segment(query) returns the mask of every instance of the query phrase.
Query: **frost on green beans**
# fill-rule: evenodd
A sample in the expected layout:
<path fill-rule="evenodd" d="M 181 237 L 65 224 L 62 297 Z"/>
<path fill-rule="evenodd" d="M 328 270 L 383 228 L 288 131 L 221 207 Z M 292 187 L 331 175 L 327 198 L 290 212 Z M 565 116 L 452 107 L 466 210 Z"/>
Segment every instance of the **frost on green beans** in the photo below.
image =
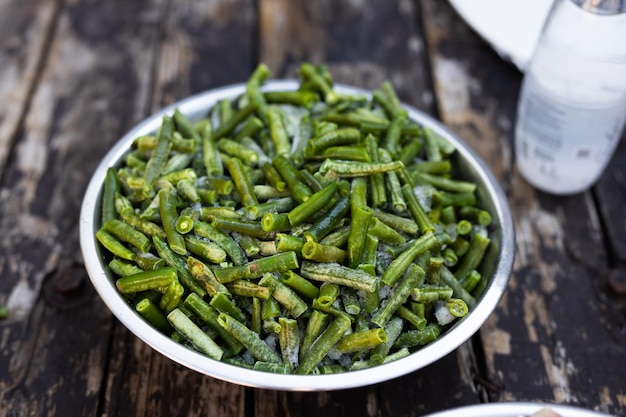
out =
<path fill-rule="evenodd" d="M 103 218 L 132 219 L 133 235 L 103 230 L 96 237 L 108 251 L 112 274 L 135 292 L 123 292 L 129 303 L 156 306 L 138 309 L 139 315 L 185 346 L 234 365 L 277 372 L 322 374 L 364 369 L 404 357 L 435 340 L 475 305 L 475 294 L 486 283 L 480 272 L 492 225 L 478 224 L 472 216 L 475 210 L 458 211 L 462 205 L 474 205 L 473 186 L 455 177 L 454 166 L 446 161 L 455 150 L 432 131 L 408 119 L 388 81 L 370 97 L 335 93 L 331 75 L 324 66 L 301 65 L 299 90 L 266 95 L 261 89 L 270 69 L 260 64 L 247 82 L 245 94 L 220 101 L 199 120 L 189 120 L 180 112 L 164 117 L 160 130 L 135 142 L 120 168 L 109 170 L 104 187 Z M 283 216 L 296 209 L 299 221 L 285 230 L 265 230 L 282 225 L 250 216 L 256 205 L 293 198 L 293 204 L 275 204 Z M 219 246 L 228 257 L 216 264 L 203 257 L 201 249 L 186 242 Z M 322 153 L 335 146 L 334 155 L 366 155 L 368 160 L 330 162 Z M 216 146 L 215 132 L 222 138 L 238 142 L 259 157 L 250 158 L 235 146 Z M 270 164 L 288 188 L 284 191 L 275 190 L 264 176 L 272 171 Z M 315 259 L 300 249 L 307 239 L 318 239 Z M 194 226 L 184 232 L 171 227 L 183 213 Z M 132 244 L 140 233 L 151 242 L 144 255 Z M 417 205 L 393 204 L 405 192 L 413 193 Z M 471 232 L 461 236 L 456 229 L 460 220 L 472 222 Z M 347 138 L 341 133 L 357 128 L 361 139 Z M 362 148 L 360 153 L 341 152 L 341 147 Z M 161 189 L 170 197 L 160 202 L 158 196 Z M 178 190 L 180 181 L 185 179 L 185 194 Z M 316 225 L 315 237 L 304 232 Z M 437 173 L 421 174 L 436 165 Z M 342 209 L 331 210 L 343 198 Z M 277 166 L 277 149 L 284 150 Z M 428 270 L 431 263 L 438 265 L 436 272 Z M 295 314 L 292 306 L 306 306 Z M 380 282 L 383 274 L 389 274 L 389 281 Z M 333 197 L 328 199 L 328 189 L 335 189 Z M 166 278 L 176 271 L 174 282 Z"/>

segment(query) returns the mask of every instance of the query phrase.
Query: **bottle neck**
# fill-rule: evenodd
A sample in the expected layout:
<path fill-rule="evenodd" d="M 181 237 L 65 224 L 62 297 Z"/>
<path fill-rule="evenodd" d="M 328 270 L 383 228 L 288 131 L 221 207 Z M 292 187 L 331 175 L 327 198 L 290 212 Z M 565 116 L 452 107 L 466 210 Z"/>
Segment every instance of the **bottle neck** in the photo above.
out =
<path fill-rule="evenodd" d="M 581 8 L 591 13 L 602 15 L 612 15 L 617 14 L 626 13 L 626 0 L 570 0 L 575 4 Z"/>

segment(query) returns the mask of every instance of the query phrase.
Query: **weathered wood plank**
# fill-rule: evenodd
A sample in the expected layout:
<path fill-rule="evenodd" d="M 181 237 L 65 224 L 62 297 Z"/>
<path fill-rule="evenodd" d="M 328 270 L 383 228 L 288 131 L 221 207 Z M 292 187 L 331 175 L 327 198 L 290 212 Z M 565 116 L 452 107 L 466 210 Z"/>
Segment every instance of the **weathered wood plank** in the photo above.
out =
<path fill-rule="evenodd" d="M 164 106 L 193 94 L 212 88 L 245 81 L 254 68 L 255 29 L 257 16 L 252 0 L 222 0 L 210 2 L 198 0 L 188 0 L 180 2 L 171 2 L 167 20 L 163 33 L 163 39 L 157 64 L 155 84 L 153 91 L 152 110 L 155 111 Z"/>
<path fill-rule="evenodd" d="M 147 96 L 150 85 L 150 73 L 145 71 L 152 60 L 159 6 L 159 1 L 115 2 L 95 2 L 75 0 L 63 4 L 42 73 L 19 135 L 13 156 L 7 164 L 0 195 L 1 293 L 8 295 L 9 318 L 1 323 L 3 336 L 0 342 L 0 415 L 94 415 L 98 411 L 109 349 L 112 316 L 100 301 L 86 279 L 78 243 L 78 218 L 85 185 L 100 159 L 121 134 L 146 113 Z"/>
<path fill-rule="evenodd" d="M 614 155 L 602 176 L 594 188 L 597 196 L 597 203 L 600 209 L 601 221 L 604 225 L 612 252 L 613 261 L 615 265 L 626 265 L 626 222 L 624 222 L 623 214 L 626 210 L 626 133 L 625 133 Z"/>
<path fill-rule="evenodd" d="M 260 45 L 259 58 L 269 66 L 275 78 L 296 78 L 299 64 L 304 61 L 327 64 L 336 82 L 359 86 L 368 89 L 378 88 L 383 81 L 388 79 L 392 82 L 402 100 L 428 113 L 434 110 L 433 92 L 430 88 L 430 76 L 428 67 L 424 64 L 425 48 L 418 19 L 419 11 L 411 0 L 383 1 L 317 1 L 261 0 L 259 4 L 260 24 Z"/>
<path fill-rule="evenodd" d="M 517 257 L 509 288 L 498 308 L 480 332 L 485 355 L 486 378 L 495 385 L 489 396 L 492 401 L 516 400 L 566 403 L 624 415 L 624 391 L 626 376 L 613 366 L 625 353 L 623 338 L 616 329 L 623 328 L 624 318 L 617 306 L 607 303 L 607 288 L 601 278 L 609 266 L 603 232 L 591 193 L 566 198 L 549 196 L 536 191 L 521 179 L 513 169 L 511 149 L 516 102 L 521 75 L 511 66 L 499 59 L 456 15 L 446 2 L 423 0 L 428 43 L 433 56 L 433 73 L 441 118 L 476 150 L 490 167 L 508 193 L 517 232 Z"/>
<path fill-rule="evenodd" d="M 150 111 L 155 111 L 178 100 L 208 89 L 245 80 L 253 68 L 253 42 L 256 16 L 252 0 L 224 0 L 212 2 L 191 0 L 170 2 L 164 10 L 160 31 L 162 35 L 158 48 L 157 58 L 154 63 L 154 79 L 151 92 Z M 113 337 L 111 359 L 107 384 L 105 414 L 125 416 L 165 415 L 203 416 L 208 415 L 243 416 L 245 412 L 245 391 L 243 387 L 211 378 L 185 368 L 156 352 L 116 323 Z M 151 72 L 149 66 L 144 71 Z"/>
<path fill-rule="evenodd" d="M 45 59 L 46 49 L 50 35 L 54 28 L 59 7 L 59 1 L 42 1 L 38 0 L 20 1 L 12 1 L 0 2 L 0 176 L 6 166 L 6 162 L 15 141 L 18 129 L 28 105 L 42 61 Z"/>
<path fill-rule="evenodd" d="M 435 110 L 425 46 L 422 41 L 420 9 L 411 1 L 377 1 L 371 2 L 337 1 L 320 1 L 314 2 L 283 0 L 262 0 L 259 5 L 260 21 L 260 61 L 267 63 L 277 78 L 294 78 L 302 61 L 327 64 L 336 82 L 352 85 L 368 89 L 379 88 L 382 82 L 387 79 L 392 82 L 402 100 L 430 114 Z M 443 406 L 454 406 L 478 401 L 471 378 L 462 376 L 471 364 L 462 353 L 454 353 L 424 370 L 418 371 L 393 381 L 370 387 L 345 391 L 304 394 L 255 390 L 255 416 L 309 416 L 322 414 L 339 415 L 395 416 L 417 414 L 439 410 Z"/>

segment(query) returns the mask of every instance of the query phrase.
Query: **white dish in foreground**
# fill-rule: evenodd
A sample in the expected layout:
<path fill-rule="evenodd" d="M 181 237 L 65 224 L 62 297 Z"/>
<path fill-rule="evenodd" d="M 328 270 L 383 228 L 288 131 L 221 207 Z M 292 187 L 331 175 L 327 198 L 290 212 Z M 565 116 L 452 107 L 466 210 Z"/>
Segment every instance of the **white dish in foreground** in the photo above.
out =
<path fill-rule="evenodd" d="M 547 407 L 562 417 L 610 417 L 609 415 L 593 411 L 570 406 L 546 404 L 534 403 L 512 403 L 496 403 L 482 404 L 463 407 L 428 415 L 423 417 L 528 417 L 542 409 Z"/>
<path fill-rule="evenodd" d="M 553 2 L 549 0 L 448 0 L 460 16 L 504 58 L 510 61 L 523 71 L 526 67 L 533 53 L 543 25 Z"/>

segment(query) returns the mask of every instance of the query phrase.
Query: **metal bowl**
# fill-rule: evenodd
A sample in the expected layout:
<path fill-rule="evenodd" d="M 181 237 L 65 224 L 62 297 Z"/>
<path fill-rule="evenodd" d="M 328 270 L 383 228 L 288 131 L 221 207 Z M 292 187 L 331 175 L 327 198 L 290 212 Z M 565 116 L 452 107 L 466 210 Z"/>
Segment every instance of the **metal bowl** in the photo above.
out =
<path fill-rule="evenodd" d="M 427 415 L 426 417 L 528 417 L 544 408 L 549 408 L 561 417 L 610 417 L 609 415 L 571 406 L 563 405 L 548 404 L 524 402 L 508 402 L 504 403 L 496 403 L 480 404 L 462 407 Z"/>
<path fill-rule="evenodd" d="M 132 332 L 150 346 L 167 357 L 191 369 L 218 379 L 242 385 L 271 389 L 299 391 L 334 390 L 370 385 L 395 378 L 427 366 L 448 354 L 470 338 L 483 324 L 496 307 L 507 286 L 514 259 L 514 228 L 507 200 L 497 181 L 483 161 L 458 137 L 434 119 L 416 109 L 406 106 L 410 118 L 421 125 L 427 126 L 452 143 L 457 148 L 455 166 L 462 178 L 475 182 L 478 186 L 477 198 L 480 205 L 491 213 L 492 219 L 490 237 L 492 241 L 481 270 L 487 282 L 478 295 L 476 306 L 467 316 L 460 320 L 437 340 L 405 358 L 369 369 L 345 373 L 339 378 L 335 375 L 273 375 L 269 379 L 267 373 L 242 368 L 214 360 L 178 344 L 143 320 L 116 290 L 114 279 L 105 262 L 105 257 L 95 239 L 95 233 L 100 227 L 100 210 L 103 185 L 107 168 L 120 165 L 122 158 L 129 150 L 135 137 L 155 132 L 160 125 L 163 116 L 173 114 L 175 107 L 194 121 L 206 116 L 208 110 L 221 99 L 236 97 L 245 91 L 245 84 L 238 84 L 208 91 L 177 102 L 144 120 L 122 137 L 105 156 L 95 171 L 86 191 L 81 209 L 80 220 L 80 244 L 86 268 L 93 285 L 102 299 L 115 316 Z M 266 82 L 263 90 L 292 90 L 298 88 L 298 83 L 292 79 Z M 334 88 L 341 93 L 369 95 L 367 91 L 343 85 L 338 85 Z"/>

